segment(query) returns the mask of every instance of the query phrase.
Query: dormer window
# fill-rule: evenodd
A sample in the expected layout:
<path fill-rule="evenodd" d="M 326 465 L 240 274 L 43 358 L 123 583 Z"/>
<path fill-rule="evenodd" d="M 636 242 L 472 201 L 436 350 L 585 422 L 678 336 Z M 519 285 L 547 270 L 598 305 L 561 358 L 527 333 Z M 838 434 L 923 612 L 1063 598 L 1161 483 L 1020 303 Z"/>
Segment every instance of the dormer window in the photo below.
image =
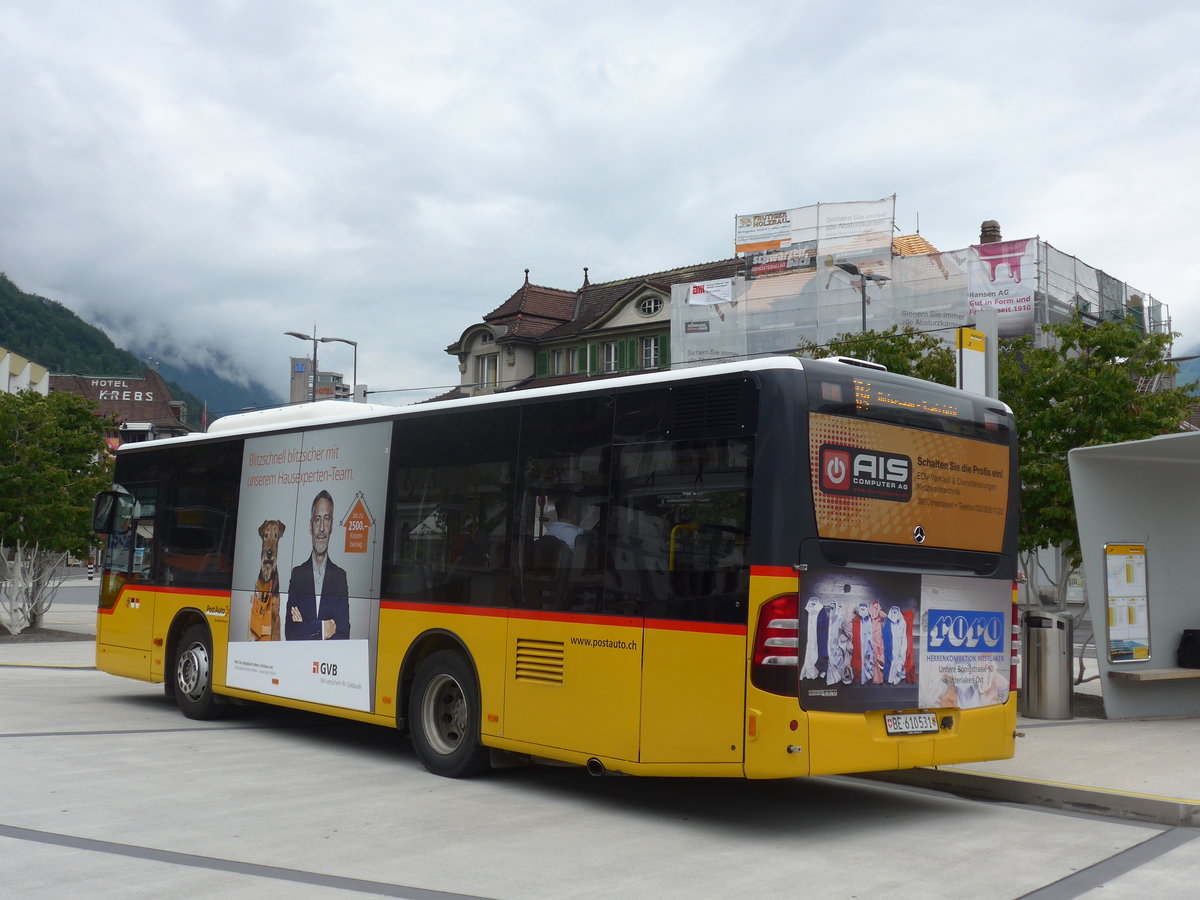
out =
<path fill-rule="evenodd" d="M 649 317 L 655 315 L 660 312 L 663 306 L 663 301 L 661 297 L 656 295 L 648 295 L 637 301 L 637 310 L 640 315 Z"/>
<path fill-rule="evenodd" d="M 489 330 L 484 332 L 480 333 L 480 343 L 483 344 L 490 343 L 494 341 L 494 336 Z"/>

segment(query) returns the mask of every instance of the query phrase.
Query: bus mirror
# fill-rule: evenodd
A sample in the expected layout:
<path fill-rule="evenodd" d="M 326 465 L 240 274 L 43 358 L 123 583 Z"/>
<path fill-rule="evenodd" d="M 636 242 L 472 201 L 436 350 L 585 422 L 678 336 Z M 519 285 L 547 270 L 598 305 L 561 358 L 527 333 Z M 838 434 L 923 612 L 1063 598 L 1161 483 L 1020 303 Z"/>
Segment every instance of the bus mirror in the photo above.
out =
<path fill-rule="evenodd" d="M 106 535 L 115 533 L 118 513 L 120 505 L 120 494 L 115 491 L 104 491 L 97 494 L 94 501 L 92 521 L 93 532 Z"/>

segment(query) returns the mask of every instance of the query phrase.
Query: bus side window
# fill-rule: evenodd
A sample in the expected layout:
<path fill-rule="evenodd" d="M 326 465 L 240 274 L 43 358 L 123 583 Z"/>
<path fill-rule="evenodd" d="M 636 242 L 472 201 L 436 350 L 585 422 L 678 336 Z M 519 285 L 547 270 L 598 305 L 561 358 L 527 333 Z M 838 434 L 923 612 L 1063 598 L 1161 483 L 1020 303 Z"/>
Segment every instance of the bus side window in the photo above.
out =
<path fill-rule="evenodd" d="M 513 470 L 516 453 L 517 409 L 475 411 L 450 418 L 421 418 L 396 424 L 387 516 L 390 550 L 383 576 L 383 597 L 425 602 L 505 607 L 509 599 L 509 550 Z"/>
<path fill-rule="evenodd" d="M 528 406 L 522 426 L 521 495 L 517 558 L 522 574 L 514 593 L 514 602 L 519 606 L 595 613 L 603 610 L 604 553 L 613 421 L 612 397 L 602 396 Z"/>
<path fill-rule="evenodd" d="M 534 511 L 524 517 L 526 525 L 522 530 L 522 605 L 529 607 L 594 612 L 599 610 L 602 593 L 602 568 L 599 561 L 602 536 L 599 532 L 603 499 L 596 496 L 580 496 L 575 492 L 583 486 L 560 485 L 529 497 L 523 508 Z"/>
<path fill-rule="evenodd" d="M 241 466 L 241 444 L 231 443 L 203 449 L 191 448 L 180 453 L 177 462 L 179 472 L 172 495 L 165 503 L 162 532 L 160 540 L 166 584 L 181 586 L 228 588 L 232 585 L 234 544 L 237 516 L 238 494 Z"/>
<path fill-rule="evenodd" d="M 749 473 L 751 441 L 738 438 L 621 446 L 614 492 L 609 581 L 609 593 L 642 604 L 647 616 L 694 618 L 721 618 L 733 614 L 726 608 L 741 598 L 749 583 L 745 553 L 748 540 Z"/>
<path fill-rule="evenodd" d="M 507 527 L 511 489 L 510 464 L 504 462 L 459 466 L 455 465 L 397 469 L 394 475 L 392 506 L 393 551 L 384 589 L 387 596 L 419 597 L 428 602 L 482 605 L 504 605 L 507 599 Z"/>

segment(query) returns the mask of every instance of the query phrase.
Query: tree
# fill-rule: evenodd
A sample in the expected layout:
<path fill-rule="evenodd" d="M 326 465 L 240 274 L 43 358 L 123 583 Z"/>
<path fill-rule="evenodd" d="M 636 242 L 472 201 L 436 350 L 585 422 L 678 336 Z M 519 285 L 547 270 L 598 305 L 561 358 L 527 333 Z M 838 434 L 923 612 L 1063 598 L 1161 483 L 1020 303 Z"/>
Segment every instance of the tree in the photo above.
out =
<path fill-rule="evenodd" d="M 90 511 L 94 495 L 110 481 L 110 459 L 103 436 L 112 423 L 95 415 L 87 399 L 69 393 L 51 393 L 48 397 L 29 391 L 16 394 L 0 393 L 0 549 L 0 574 L 4 581 L 0 601 L 9 631 L 14 634 L 40 622 L 61 582 L 60 567 L 68 553 L 82 556 L 92 544 Z"/>
<path fill-rule="evenodd" d="M 799 345 L 798 355 L 818 358 L 831 355 L 853 357 L 884 365 L 889 371 L 948 385 L 956 384 L 955 354 L 948 344 L 933 334 L 920 332 L 910 325 L 906 325 L 901 329 L 895 326 L 881 332 L 847 333 L 837 335 L 826 345 L 819 346 L 806 342 Z"/>
<path fill-rule="evenodd" d="M 1141 389 L 1178 370 L 1166 357 L 1173 335 L 1145 333 L 1134 320 L 1127 319 L 1088 325 L 1076 314 L 1070 321 L 1043 327 L 1052 338 L 1051 346 L 1034 348 L 1029 337 L 1002 342 L 1000 357 L 1000 397 L 1013 408 L 1020 437 L 1021 516 L 1020 549 L 1031 560 L 1042 550 L 1053 549 L 1062 556 L 1054 579 L 1057 607 L 1064 608 L 1068 578 L 1082 563 L 1067 454 L 1076 447 L 1139 440 L 1177 430 L 1190 409 L 1190 385 L 1151 391 Z"/>

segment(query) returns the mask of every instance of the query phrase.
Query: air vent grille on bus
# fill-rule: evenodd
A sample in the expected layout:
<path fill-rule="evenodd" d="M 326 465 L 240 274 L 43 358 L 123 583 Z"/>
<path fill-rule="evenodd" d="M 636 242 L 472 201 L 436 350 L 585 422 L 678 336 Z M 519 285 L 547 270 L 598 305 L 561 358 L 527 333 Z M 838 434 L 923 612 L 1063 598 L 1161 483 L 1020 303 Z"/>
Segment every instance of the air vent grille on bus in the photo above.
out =
<path fill-rule="evenodd" d="M 563 642 L 559 642 L 517 638 L 515 661 L 515 680 L 559 684 L 563 683 L 565 651 Z"/>
<path fill-rule="evenodd" d="M 672 405 L 669 420 L 669 432 L 685 431 L 729 433 L 745 426 L 748 413 L 744 399 L 743 383 L 739 381 L 678 388 L 672 391 Z"/>

